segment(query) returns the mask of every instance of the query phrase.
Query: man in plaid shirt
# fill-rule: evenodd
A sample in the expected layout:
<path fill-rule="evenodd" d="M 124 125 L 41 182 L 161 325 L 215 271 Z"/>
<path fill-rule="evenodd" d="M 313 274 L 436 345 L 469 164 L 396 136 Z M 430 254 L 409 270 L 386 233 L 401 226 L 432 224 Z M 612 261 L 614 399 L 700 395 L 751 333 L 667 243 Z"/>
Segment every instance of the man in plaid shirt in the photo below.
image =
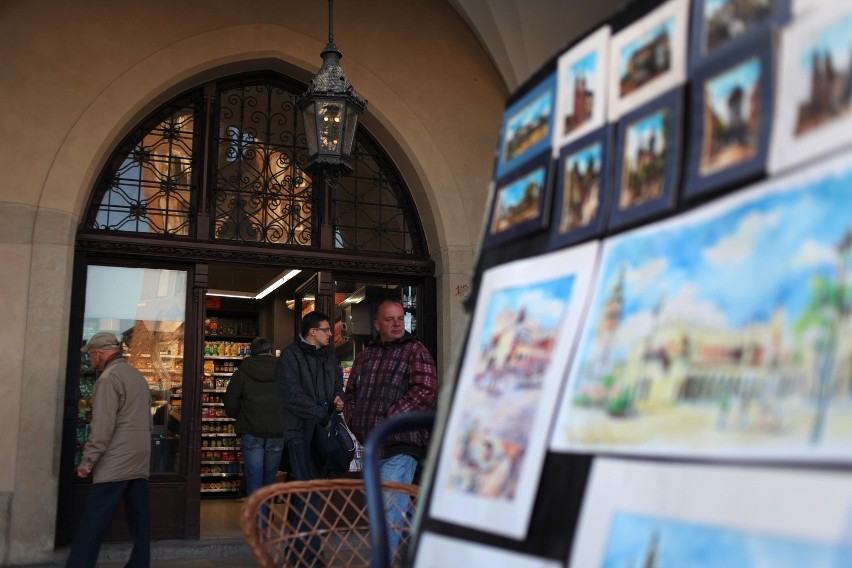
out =
<path fill-rule="evenodd" d="M 360 442 L 365 443 L 369 432 L 379 423 L 397 414 L 414 411 L 428 411 L 434 409 L 439 388 L 435 362 L 426 347 L 404 329 L 404 308 L 398 300 L 385 300 L 378 307 L 375 322 L 378 337 L 367 344 L 356 356 L 345 391 L 344 400 L 344 413 L 347 423 Z M 382 480 L 412 483 L 418 461 L 425 457 L 429 434 L 424 428 L 391 434 L 383 444 L 380 471 Z M 399 536 L 395 530 L 390 532 L 391 551 L 396 549 Z M 395 506 L 388 510 L 388 521 L 392 525 L 401 520 L 393 515 Z"/>

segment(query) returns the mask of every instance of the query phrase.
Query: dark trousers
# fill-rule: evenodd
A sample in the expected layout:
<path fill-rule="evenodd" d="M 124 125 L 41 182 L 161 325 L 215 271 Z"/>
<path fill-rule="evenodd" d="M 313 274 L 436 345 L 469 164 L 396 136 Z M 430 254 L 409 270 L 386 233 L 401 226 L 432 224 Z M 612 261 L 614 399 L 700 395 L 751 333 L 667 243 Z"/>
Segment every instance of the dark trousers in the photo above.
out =
<path fill-rule="evenodd" d="M 125 516 L 133 541 L 133 549 L 126 566 L 130 568 L 148 568 L 150 564 L 150 520 L 149 487 L 147 479 L 134 479 L 124 481 L 100 483 L 93 483 L 91 492 L 87 499 L 80 526 L 75 536 L 66 564 L 66 568 L 91 568 L 95 566 L 103 539 L 112 518 L 119 504 L 123 499 Z"/>
<path fill-rule="evenodd" d="M 303 437 L 292 438 L 287 443 L 287 448 L 290 465 L 290 473 L 296 481 L 308 481 L 320 477 L 319 470 Z M 288 522 L 296 534 L 315 529 L 319 521 L 317 510 L 319 506 L 319 501 L 317 495 L 310 495 L 308 499 L 293 498 L 293 510 L 288 517 Z M 298 566 L 322 566 L 319 556 L 320 548 L 320 540 L 318 536 L 313 536 L 308 539 L 296 541 L 291 552 L 291 564 Z"/>

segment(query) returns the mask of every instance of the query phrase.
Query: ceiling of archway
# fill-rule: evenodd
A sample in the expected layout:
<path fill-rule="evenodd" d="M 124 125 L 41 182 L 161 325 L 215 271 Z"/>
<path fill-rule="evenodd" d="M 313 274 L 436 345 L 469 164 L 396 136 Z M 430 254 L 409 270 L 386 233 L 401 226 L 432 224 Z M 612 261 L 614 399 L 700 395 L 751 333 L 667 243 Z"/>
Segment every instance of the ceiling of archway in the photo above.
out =
<path fill-rule="evenodd" d="M 626 6 L 632 0 L 596 0 L 592 2 L 577 0 L 447 0 L 472 29 L 493 61 L 509 90 L 513 91 L 554 55 L 558 53 L 574 40 Z"/>

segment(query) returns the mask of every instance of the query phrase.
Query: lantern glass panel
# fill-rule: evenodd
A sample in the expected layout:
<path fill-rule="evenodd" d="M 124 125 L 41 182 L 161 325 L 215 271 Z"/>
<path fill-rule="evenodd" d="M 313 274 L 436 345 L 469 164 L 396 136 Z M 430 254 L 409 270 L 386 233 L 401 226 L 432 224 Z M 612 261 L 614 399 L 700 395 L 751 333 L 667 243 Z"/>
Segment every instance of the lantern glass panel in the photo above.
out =
<path fill-rule="evenodd" d="M 320 152 L 331 152 L 338 153 L 342 140 L 342 133 L 344 115 L 341 102 L 337 101 L 319 102 L 318 115 Z"/>
<path fill-rule="evenodd" d="M 315 104 L 311 102 L 302 109 L 302 114 L 305 125 L 305 132 L 309 153 L 309 154 L 313 156 L 317 154 L 318 150 L 317 129 L 315 109 Z"/>

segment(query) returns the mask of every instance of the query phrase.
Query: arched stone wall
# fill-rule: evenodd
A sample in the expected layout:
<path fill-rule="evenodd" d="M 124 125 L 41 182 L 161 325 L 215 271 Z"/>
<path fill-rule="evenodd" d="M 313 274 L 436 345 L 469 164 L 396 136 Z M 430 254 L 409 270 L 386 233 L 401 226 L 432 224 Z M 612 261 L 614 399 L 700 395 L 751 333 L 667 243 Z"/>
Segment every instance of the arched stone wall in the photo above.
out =
<path fill-rule="evenodd" d="M 0 7 L 0 92 L 7 109 L 0 117 L 0 158 L 5 176 L 0 188 L 0 295 L 4 300 L 4 325 L 0 327 L 0 343 L 6 347 L 5 369 L 0 384 L 0 455 L 15 456 L 0 463 L 0 563 L 42 562 L 52 554 L 57 490 L 60 427 L 69 316 L 74 236 L 91 188 L 109 152 L 138 120 L 170 97 L 210 77 L 257 68 L 272 68 L 306 82 L 316 71 L 326 39 L 327 11 L 323 2 L 257 0 L 246 3 L 119 2 L 104 0 L 81 2 L 4 0 Z M 468 282 L 479 234 L 506 89 L 473 35 L 448 4 L 431 0 L 361 0 L 335 3 L 335 40 L 344 55 L 342 66 L 353 83 L 370 104 L 364 123 L 390 154 L 411 189 L 437 267 L 439 306 L 439 344 L 445 365 L 466 321 L 454 288 Z"/>

